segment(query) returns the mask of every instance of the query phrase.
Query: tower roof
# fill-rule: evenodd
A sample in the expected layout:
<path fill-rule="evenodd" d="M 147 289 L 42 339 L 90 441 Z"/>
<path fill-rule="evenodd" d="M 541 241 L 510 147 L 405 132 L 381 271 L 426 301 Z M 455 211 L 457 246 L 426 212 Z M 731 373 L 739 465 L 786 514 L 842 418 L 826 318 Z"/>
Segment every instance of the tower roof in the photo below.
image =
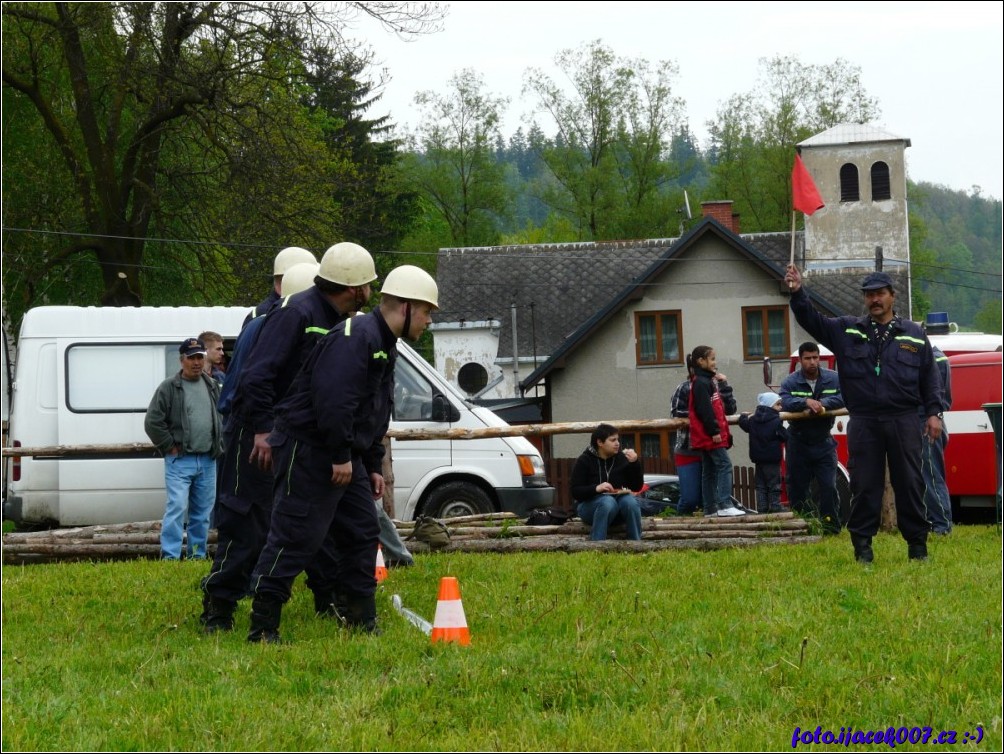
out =
<path fill-rule="evenodd" d="M 800 147 L 810 147 L 831 146 L 861 143 L 890 142 L 903 142 L 905 147 L 911 147 L 910 139 L 892 134 L 869 124 L 845 123 L 836 125 L 797 144 Z"/>

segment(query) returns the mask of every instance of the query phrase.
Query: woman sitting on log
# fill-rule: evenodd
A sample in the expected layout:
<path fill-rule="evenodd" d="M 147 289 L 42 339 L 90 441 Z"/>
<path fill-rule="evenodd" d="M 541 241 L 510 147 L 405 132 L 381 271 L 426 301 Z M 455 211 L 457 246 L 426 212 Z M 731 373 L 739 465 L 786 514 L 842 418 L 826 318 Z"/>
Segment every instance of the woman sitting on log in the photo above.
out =
<path fill-rule="evenodd" d="M 618 430 L 610 424 L 601 424 L 592 432 L 590 444 L 575 462 L 571 477 L 571 490 L 578 516 L 591 527 L 590 539 L 605 540 L 610 525 L 616 521 L 623 521 L 627 530 L 627 539 L 641 540 L 641 515 L 639 503 L 630 490 L 639 490 L 643 484 L 643 471 L 637 454 L 632 448 L 621 451 Z"/>

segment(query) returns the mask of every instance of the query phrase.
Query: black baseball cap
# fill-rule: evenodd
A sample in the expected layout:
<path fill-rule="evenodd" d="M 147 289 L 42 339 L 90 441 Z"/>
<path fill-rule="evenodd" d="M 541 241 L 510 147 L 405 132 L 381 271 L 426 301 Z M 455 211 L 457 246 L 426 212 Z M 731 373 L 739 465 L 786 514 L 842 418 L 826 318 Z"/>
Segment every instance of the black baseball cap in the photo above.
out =
<path fill-rule="evenodd" d="M 892 279 L 887 273 L 881 272 L 871 272 L 863 280 L 861 284 L 861 291 L 868 291 L 877 290 L 888 287 L 893 292 L 894 288 Z"/>
<path fill-rule="evenodd" d="M 203 342 L 197 338 L 192 337 L 185 340 L 179 348 L 179 353 L 184 356 L 192 356 L 198 354 L 205 356 L 207 352 L 206 348 Z"/>

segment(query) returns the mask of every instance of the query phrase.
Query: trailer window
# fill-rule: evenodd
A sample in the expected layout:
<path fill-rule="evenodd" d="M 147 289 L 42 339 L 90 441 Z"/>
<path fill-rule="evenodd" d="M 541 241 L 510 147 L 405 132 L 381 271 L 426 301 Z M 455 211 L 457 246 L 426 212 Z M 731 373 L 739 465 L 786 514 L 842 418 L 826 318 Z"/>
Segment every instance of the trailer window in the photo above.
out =
<path fill-rule="evenodd" d="M 174 346 L 174 360 L 170 360 L 169 347 L 161 344 L 140 344 L 134 345 L 112 344 L 82 344 L 68 347 L 66 351 L 66 397 L 68 408 L 76 412 L 142 412 L 146 410 L 157 386 L 165 378 L 178 370 L 177 351 Z"/>

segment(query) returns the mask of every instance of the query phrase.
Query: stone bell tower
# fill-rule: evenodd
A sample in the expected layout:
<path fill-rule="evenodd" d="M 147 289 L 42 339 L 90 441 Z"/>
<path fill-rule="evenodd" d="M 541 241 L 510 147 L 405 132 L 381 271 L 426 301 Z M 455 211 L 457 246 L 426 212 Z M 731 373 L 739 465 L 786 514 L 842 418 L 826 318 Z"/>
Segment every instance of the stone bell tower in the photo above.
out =
<path fill-rule="evenodd" d="M 805 218 L 805 267 L 810 272 L 847 272 L 876 269 L 876 260 L 881 255 L 883 269 L 892 273 L 900 267 L 906 274 L 910 260 L 907 208 L 905 151 L 911 144 L 909 139 L 891 134 L 868 124 L 840 124 L 799 143 L 804 164 L 812 176 L 825 204 L 824 208 Z"/>

